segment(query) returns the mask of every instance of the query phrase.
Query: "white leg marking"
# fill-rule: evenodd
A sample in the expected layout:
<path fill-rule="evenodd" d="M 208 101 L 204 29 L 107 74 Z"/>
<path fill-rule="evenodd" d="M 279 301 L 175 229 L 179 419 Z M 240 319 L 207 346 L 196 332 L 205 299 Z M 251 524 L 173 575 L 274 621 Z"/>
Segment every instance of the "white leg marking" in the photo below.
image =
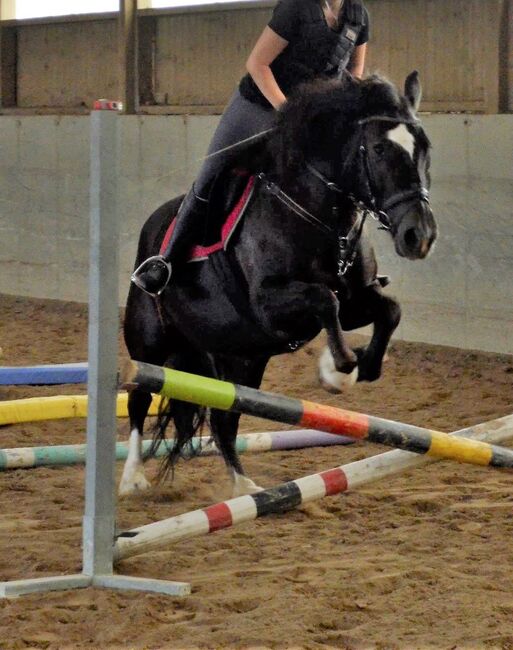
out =
<path fill-rule="evenodd" d="M 142 460 L 142 439 L 137 429 L 133 429 L 130 434 L 128 456 L 124 468 L 119 488 L 119 495 L 124 496 L 146 490 L 151 486 L 145 476 L 144 466 Z"/>
<path fill-rule="evenodd" d="M 236 472 L 233 472 L 233 490 L 232 494 L 233 498 L 247 495 L 256 493 L 261 491 L 265 489 L 257 485 L 250 479 Z"/>
<path fill-rule="evenodd" d="M 358 376 L 358 367 L 356 366 L 351 373 L 341 373 L 336 370 L 334 360 L 328 347 L 325 347 L 319 359 L 318 365 L 319 373 L 319 380 L 323 388 L 329 392 L 336 393 L 340 393 L 344 389 L 352 386 L 356 383 Z"/>

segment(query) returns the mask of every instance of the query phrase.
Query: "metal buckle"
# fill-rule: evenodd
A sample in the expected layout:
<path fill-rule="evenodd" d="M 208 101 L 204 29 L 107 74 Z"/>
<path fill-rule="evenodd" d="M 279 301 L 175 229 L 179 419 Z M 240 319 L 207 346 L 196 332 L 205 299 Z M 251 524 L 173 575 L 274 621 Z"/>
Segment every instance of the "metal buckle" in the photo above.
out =
<path fill-rule="evenodd" d="M 276 184 L 271 181 L 267 179 L 266 175 L 262 172 L 257 175 L 258 180 L 262 182 L 264 186 L 265 191 L 272 195 L 277 196 L 280 192 L 280 188 Z"/>
<path fill-rule="evenodd" d="M 390 219 L 387 213 L 381 210 L 377 211 L 368 211 L 372 218 L 380 224 L 377 230 L 391 231 L 392 228 Z"/>

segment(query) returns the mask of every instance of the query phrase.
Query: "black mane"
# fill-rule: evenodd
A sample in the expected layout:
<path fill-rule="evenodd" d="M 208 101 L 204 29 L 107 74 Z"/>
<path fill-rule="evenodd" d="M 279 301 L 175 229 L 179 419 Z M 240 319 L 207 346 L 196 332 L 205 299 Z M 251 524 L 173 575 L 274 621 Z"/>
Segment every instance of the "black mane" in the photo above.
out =
<path fill-rule="evenodd" d="M 372 75 L 361 81 L 347 75 L 341 80 L 318 80 L 300 85 L 291 95 L 279 115 L 276 132 L 272 139 L 271 148 L 280 173 L 292 173 L 298 170 L 306 157 L 316 157 L 316 152 L 323 153 L 347 140 L 354 130 L 354 124 L 357 120 L 376 115 L 384 115 L 392 117 L 408 116 L 409 110 L 405 99 L 391 82 L 378 75 Z"/>

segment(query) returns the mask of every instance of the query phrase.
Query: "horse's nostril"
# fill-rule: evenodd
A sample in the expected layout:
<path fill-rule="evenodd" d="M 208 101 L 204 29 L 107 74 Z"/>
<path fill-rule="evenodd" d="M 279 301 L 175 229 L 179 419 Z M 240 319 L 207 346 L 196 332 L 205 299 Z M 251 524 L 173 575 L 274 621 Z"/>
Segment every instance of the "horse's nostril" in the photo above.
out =
<path fill-rule="evenodd" d="M 404 241 L 409 250 L 414 250 L 418 243 L 418 239 L 414 228 L 409 228 L 411 229 L 406 230 L 404 234 Z"/>

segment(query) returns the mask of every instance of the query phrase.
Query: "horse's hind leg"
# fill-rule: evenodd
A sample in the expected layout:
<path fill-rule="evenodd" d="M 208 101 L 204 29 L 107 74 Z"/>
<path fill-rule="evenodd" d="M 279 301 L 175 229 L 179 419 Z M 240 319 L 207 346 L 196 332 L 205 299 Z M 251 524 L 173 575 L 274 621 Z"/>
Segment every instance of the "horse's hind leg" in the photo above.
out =
<path fill-rule="evenodd" d="M 165 332 L 159 317 L 154 300 L 135 286 L 131 285 L 128 298 L 124 324 L 124 332 L 126 345 L 131 357 L 136 360 L 161 365 L 165 363 L 169 355 L 169 340 L 176 342 L 175 338 L 169 327 Z M 143 431 L 144 424 L 152 398 L 151 394 L 137 389 L 129 392 L 128 407 L 130 426 L 129 451 L 125 463 L 119 488 L 119 495 L 124 496 L 146 490 L 150 485 L 145 476 L 142 451 Z"/>
<path fill-rule="evenodd" d="M 240 461 L 236 447 L 236 440 L 240 415 L 233 413 L 228 413 L 215 410 L 212 410 L 210 418 L 210 424 L 214 440 L 224 459 L 232 482 L 232 496 L 235 497 L 258 492 L 263 489 L 246 476 L 242 465 Z"/>
<path fill-rule="evenodd" d="M 224 459 L 233 485 L 233 497 L 255 493 L 263 489 L 246 476 L 236 448 L 236 441 L 240 414 L 213 409 L 210 418 L 210 424 L 214 440 Z M 268 357 L 251 360 L 228 360 L 224 358 L 220 360 L 216 357 L 214 364 L 216 376 L 220 379 L 224 379 L 255 388 L 259 388 L 268 361 Z"/>
<path fill-rule="evenodd" d="M 120 496 L 125 496 L 134 493 L 143 491 L 149 488 L 150 484 L 145 476 L 143 461 L 142 446 L 142 438 L 144 422 L 150 405 L 152 400 L 151 394 L 136 389 L 129 393 L 128 402 L 128 408 L 130 420 L 130 434 L 128 455 L 124 467 L 119 489 Z"/>

